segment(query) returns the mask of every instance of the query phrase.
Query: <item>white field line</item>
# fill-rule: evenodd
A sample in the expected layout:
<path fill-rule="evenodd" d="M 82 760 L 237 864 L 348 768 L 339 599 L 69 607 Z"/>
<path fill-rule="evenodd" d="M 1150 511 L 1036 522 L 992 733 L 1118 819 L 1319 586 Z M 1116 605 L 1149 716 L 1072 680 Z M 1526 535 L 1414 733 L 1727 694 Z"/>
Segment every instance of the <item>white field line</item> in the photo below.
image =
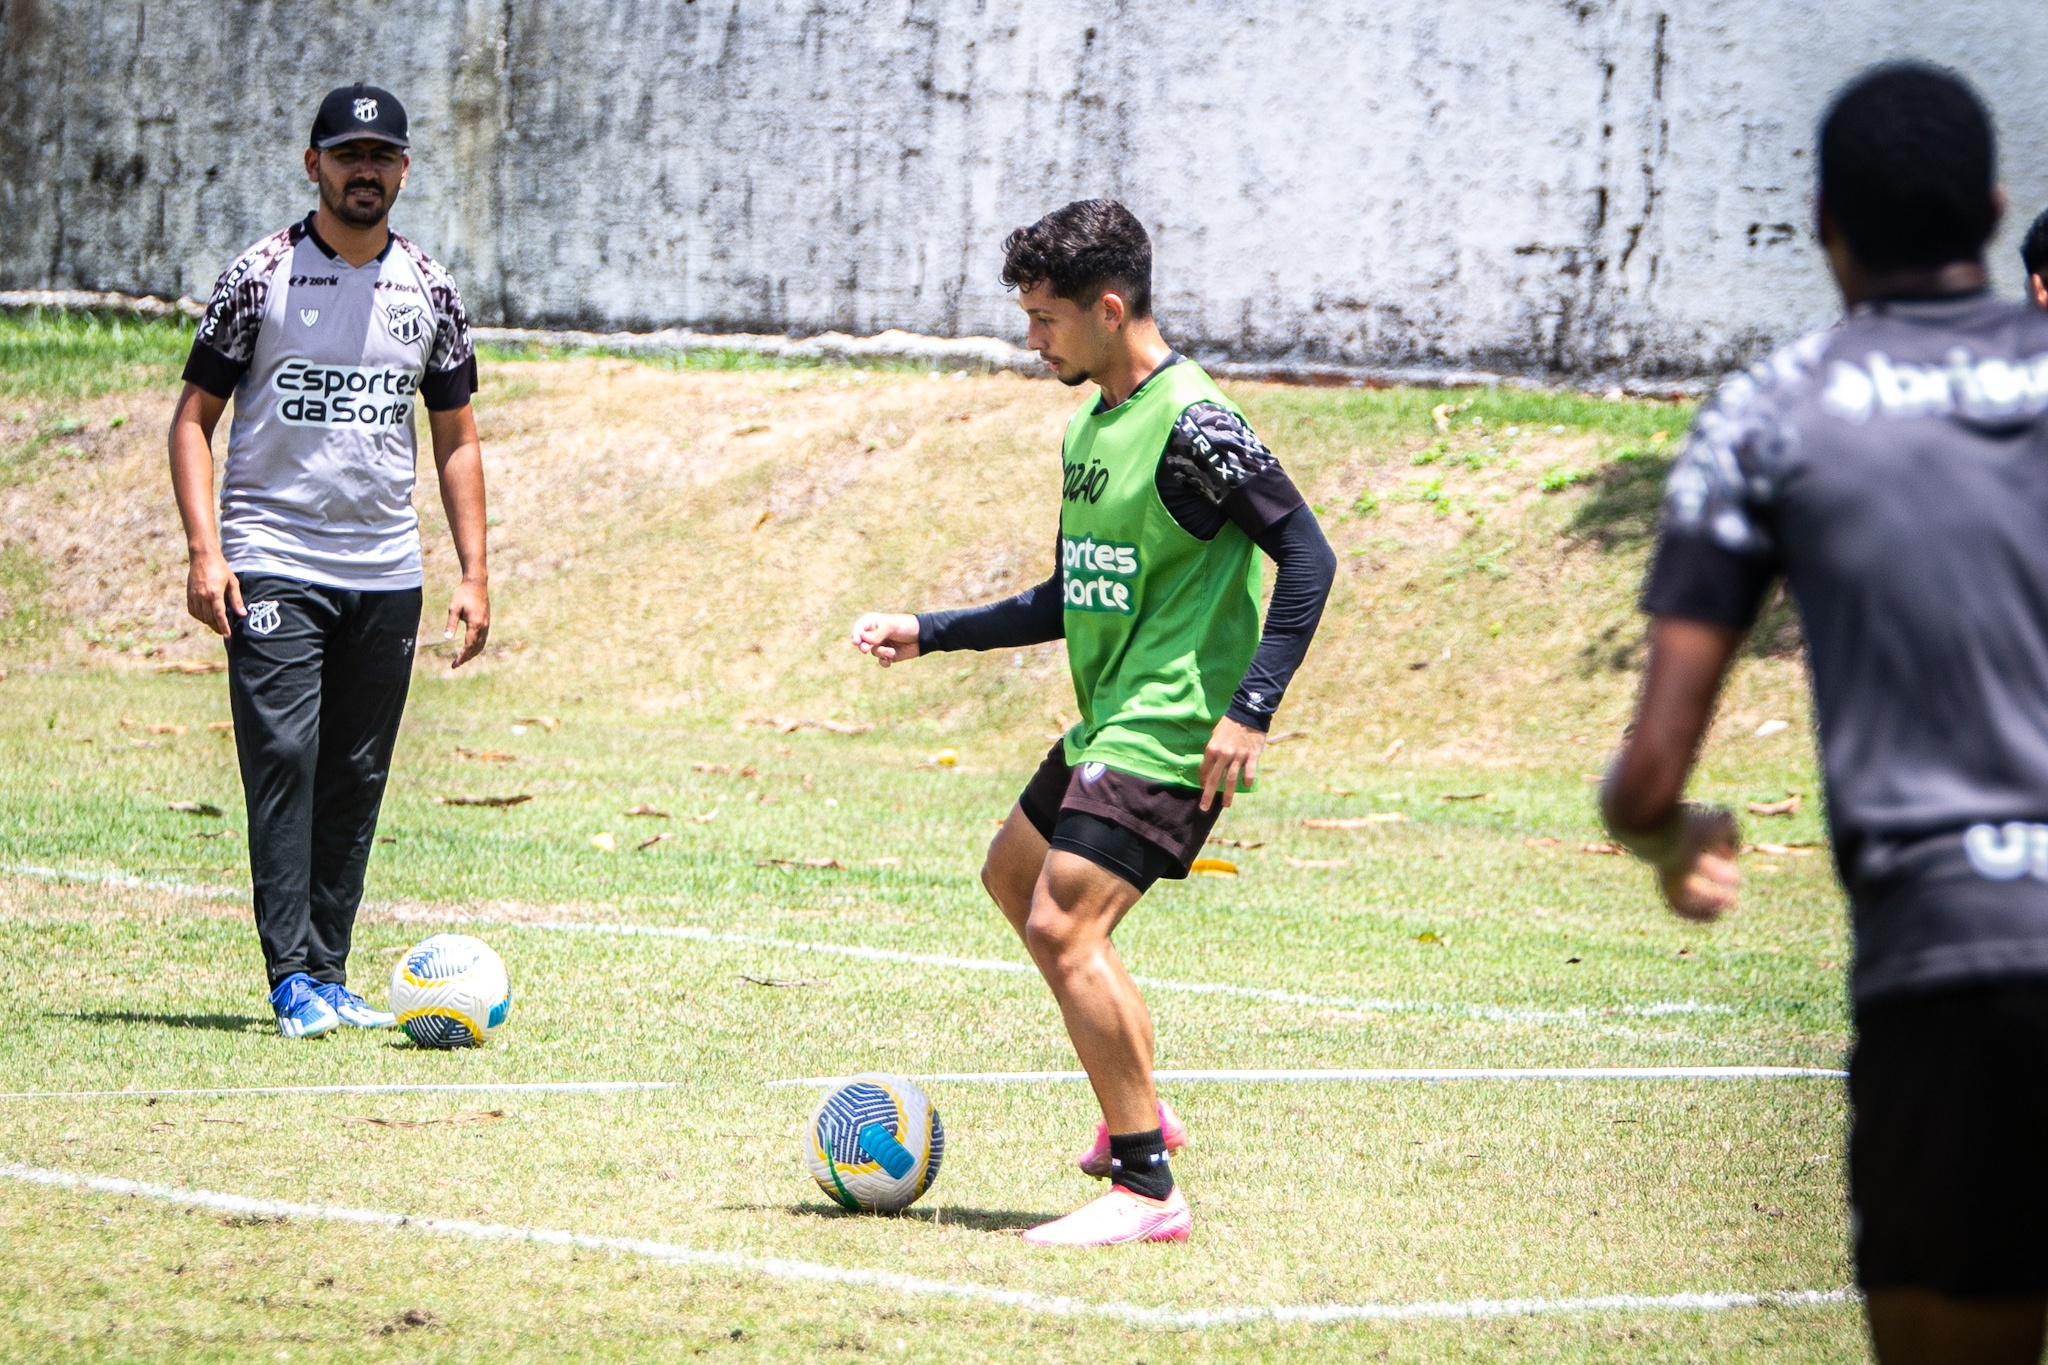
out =
<path fill-rule="evenodd" d="M 569 1082 L 494 1082 L 354 1084 L 30 1092 L 0 1092 L 0 1101 L 29 1100 L 135 1098 L 155 1099 L 283 1096 L 294 1095 L 368 1095 L 434 1093 L 636 1093 L 688 1088 L 694 1082 L 678 1081 L 573 1081 Z"/>
<path fill-rule="evenodd" d="M 1515 1023 L 1599 1023 L 1608 1013 L 1583 1007 L 1555 1010 L 1441 1002 L 1321 995 L 1278 989 L 1183 981 L 1133 974 L 1132 980 L 1145 989 L 1157 992 L 1212 996 L 1310 1008 L 1325 1008 L 1377 1013 L 1416 1013 Z M 693 926 L 662 926 L 542 920 L 518 926 L 553 931 L 664 938 L 765 948 L 969 971 L 1038 975 L 1034 965 L 1009 960 L 972 958 L 711 930 Z M 1690 1001 L 1613 1006 L 1614 1015 L 1654 1018 L 1673 1015 L 1730 1013 L 1728 1007 Z M 486 923 L 436 917 L 434 923 Z"/>
<path fill-rule="evenodd" d="M 1816 1078 L 1846 1080 L 1847 1072 L 1833 1069 L 1775 1066 L 1679 1066 L 1675 1067 L 1280 1069 L 1156 1070 L 1152 1075 L 1158 1083 L 1377 1083 L 1481 1081 L 1743 1080 Z M 1015 1084 L 1080 1082 L 1089 1079 L 1084 1071 L 917 1073 L 907 1078 L 920 1083 Z M 799 1087 L 823 1088 L 841 1083 L 849 1077 L 818 1076 L 767 1081 L 768 1088 Z"/>
<path fill-rule="evenodd" d="M 1137 1326 L 1173 1328 L 1209 1328 L 1261 1322 L 1323 1324 L 1359 1321 L 1470 1319 L 1601 1312 L 1718 1311 L 1748 1307 L 1801 1307 L 1849 1303 L 1852 1295 L 1847 1289 L 1624 1295 L 1571 1298 L 1482 1299 L 1381 1304 L 1236 1305 L 1189 1309 L 1102 1301 L 774 1257 L 693 1248 L 661 1241 L 417 1216 L 377 1210 L 272 1200 L 13 1164 L 0 1164 L 0 1178 L 41 1186 L 140 1198 L 246 1216 L 298 1218 L 398 1229 L 482 1241 L 519 1242 L 637 1256 L 662 1263 L 713 1267 L 774 1279 L 865 1287 L 906 1296 L 995 1304 L 1052 1316 L 1101 1318 Z"/>
<path fill-rule="evenodd" d="M 1593 1008 L 1581 1006 L 1558 1010 L 1448 1002 L 1323 995 L 1281 989 L 1198 982 L 1134 975 L 1133 980 L 1144 989 L 1162 993 L 1221 997 L 1310 1009 L 1338 1009 L 1365 1013 L 1418 1014 L 1517 1024 L 1599 1024 L 1612 1017 L 1644 1018 L 1731 1013 L 1729 1007 L 1688 1000 Z M 459 914 L 423 913 L 385 910 L 380 913 L 391 920 L 449 926 L 494 926 L 557 932 L 654 938 L 735 945 L 965 971 L 1037 975 L 1034 965 L 1011 960 L 973 958 L 713 930 L 698 927 L 548 920 L 523 921 Z M 161 891 L 200 898 L 226 899 L 217 888 L 166 880 L 149 880 L 121 872 L 73 871 L 38 866 L 6 864 L 0 872 L 55 881 Z"/>
<path fill-rule="evenodd" d="M 1373 1083 L 1553 1080 L 1727 1080 L 1811 1078 L 1844 1079 L 1848 1073 L 1830 1069 L 1768 1066 L 1703 1066 L 1689 1067 L 1370 1069 L 1269 1069 L 1161 1070 L 1154 1073 L 1155 1082 L 1166 1083 Z M 32 1092 L 0 1092 L 0 1101 L 191 1098 L 458 1093 L 638 1093 L 690 1088 L 692 1081 L 570 1081 L 530 1082 L 395 1083 Z M 1083 1071 L 917 1073 L 908 1078 L 921 1083 L 1000 1084 L 1081 1082 L 1088 1078 Z M 822 1076 L 765 1081 L 767 1088 L 827 1087 L 849 1078 Z"/>

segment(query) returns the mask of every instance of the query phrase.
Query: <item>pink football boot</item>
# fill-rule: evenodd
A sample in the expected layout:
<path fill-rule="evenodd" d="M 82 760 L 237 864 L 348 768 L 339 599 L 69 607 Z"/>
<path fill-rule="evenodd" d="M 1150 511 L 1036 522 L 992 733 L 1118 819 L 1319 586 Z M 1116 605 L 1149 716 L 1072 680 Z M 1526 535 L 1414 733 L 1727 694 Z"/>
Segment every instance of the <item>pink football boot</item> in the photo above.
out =
<path fill-rule="evenodd" d="M 1063 1218 L 1024 1231 L 1022 1240 L 1036 1246 L 1103 1246 L 1137 1242 L 1186 1241 L 1191 1233 L 1191 1210 L 1178 1186 L 1162 1201 L 1147 1198 L 1114 1184 L 1109 1192 Z"/>
<path fill-rule="evenodd" d="M 1107 1178 L 1111 1173 L 1111 1155 L 1106 1121 L 1098 1120 L 1092 1145 L 1079 1157 L 1078 1165 L 1084 1173 L 1097 1178 Z M 1161 1128 L 1165 1147 L 1168 1152 L 1178 1151 L 1187 1145 L 1187 1128 L 1162 1098 L 1158 1103 Z"/>

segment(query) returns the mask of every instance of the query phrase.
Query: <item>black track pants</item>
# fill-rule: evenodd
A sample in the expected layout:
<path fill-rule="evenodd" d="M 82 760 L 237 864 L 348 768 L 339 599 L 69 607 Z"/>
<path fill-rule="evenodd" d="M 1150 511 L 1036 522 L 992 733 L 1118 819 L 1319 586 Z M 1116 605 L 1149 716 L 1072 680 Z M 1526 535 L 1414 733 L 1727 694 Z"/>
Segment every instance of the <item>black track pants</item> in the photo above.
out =
<path fill-rule="evenodd" d="M 422 601 L 421 590 L 362 592 L 323 587 L 263 573 L 238 577 L 248 615 L 234 620 L 227 647 L 234 733 L 245 796 L 255 918 L 271 985 L 298 971 L 325 982 L 345 984 L 348 952 L 394 743 L 405 704 Z"/>

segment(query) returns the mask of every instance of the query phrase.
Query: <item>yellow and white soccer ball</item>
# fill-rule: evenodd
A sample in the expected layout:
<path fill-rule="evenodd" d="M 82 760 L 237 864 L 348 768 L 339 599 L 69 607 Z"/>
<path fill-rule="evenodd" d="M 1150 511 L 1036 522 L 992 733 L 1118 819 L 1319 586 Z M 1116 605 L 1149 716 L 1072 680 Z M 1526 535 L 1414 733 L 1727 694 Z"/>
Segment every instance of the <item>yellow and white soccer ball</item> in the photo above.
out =
<path fill-rule="evenodd" d="M 430 936 L 407 951 L 394 969 L 390 987 L 390 1008 L 407 1036 L 420 1047 L 444 1048 L 481 1046 L 506 1020 L 510 1005 L 509 979 L 500 955 L 480 940 L 466 935 L 447 933 Z"/>
<path fill-rule="evenodd" d="M 911 1205 L 936 1182 L 943 1154 L 944 1131 L 938 1114 L 919 1086 L 902 1077 L 884 1073 L 864 1073 L 835 1085 L 823 1098 L 811 1118 L 805 1143 L 807 1164 L 821 1188 L 844 1208 L 857 1211 L 895 1213 Z"/>

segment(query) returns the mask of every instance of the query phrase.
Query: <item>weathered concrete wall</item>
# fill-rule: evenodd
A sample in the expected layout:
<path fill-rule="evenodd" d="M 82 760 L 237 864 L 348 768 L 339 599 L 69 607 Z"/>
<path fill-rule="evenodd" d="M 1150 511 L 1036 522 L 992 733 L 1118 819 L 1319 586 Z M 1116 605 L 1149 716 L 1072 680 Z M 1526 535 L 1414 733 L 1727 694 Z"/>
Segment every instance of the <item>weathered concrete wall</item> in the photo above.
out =
<path fill-rule="evenodd" d="M 2048 5 L 2038 0 L 1526 0 L 1252 0 L 1228 6 L 1165 0 L 577 0 L 0 0 L 0 285 L 202 294 L 233 252 L 311 202 L 297 162 L 315 99 L 328 85 L 364 77 L 400 92 L 416 121 L 415 170 L 396 222 L 453 265 L 479 319 L 509 323 L 1014 334 L 1017 315 L 995 279 L 1001 235 L 1060 201 L 1101 192 L 1125 198 L 1156 232 L 1161 321 L 1181 343 L 1235 357 L 1649 374 L 1706 373 L 1832 315 L 1833 299 L 1807 229 L 1812 124 L 1831 89 L 1866 62 L 1909 53 L 1956 65 L 1977 81 L 1999 112 L 2017 217 L 2048 201 Z M 2017 288 L 2010 226 L 1997 250 L 2001 286 Z"/>

